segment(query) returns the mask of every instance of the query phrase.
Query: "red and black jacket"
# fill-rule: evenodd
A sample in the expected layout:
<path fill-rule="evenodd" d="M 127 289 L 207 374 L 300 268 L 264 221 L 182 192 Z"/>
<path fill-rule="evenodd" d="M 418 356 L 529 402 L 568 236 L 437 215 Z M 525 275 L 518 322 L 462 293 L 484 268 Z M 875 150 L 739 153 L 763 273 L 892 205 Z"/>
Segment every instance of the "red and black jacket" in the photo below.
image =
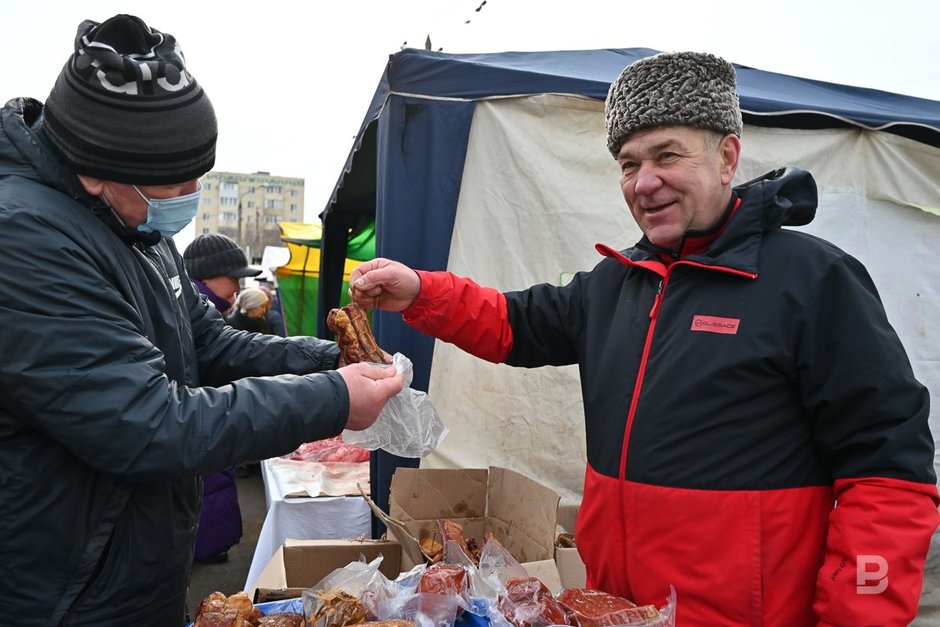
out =
<path fill-rule="evenodd" d="M 932 437 L 927 426 L 929 395 L 918 381 L 867 272 L 858 261 L 823 239 L 779 227 L 809 223 L 816 212 L 816 185 L 808 172 L 781 170 L 736 188 L 733 215 L 699 247 L 672 262 L 645 240 L 623 253 L 598 245 L 606 259 L 562 287 L 545 284 L 504 294 L 447 273 L 421 273 L 422 293 L 403 318 L 414 327 L 491 361 L 526 367 L 579 364 L 585 414 L 588 467 L 576 535 L 591 585 L 645 603 L 663 603 L 672 585 L 677 590 L 678 625 L 907 625 L 916 614 L 925 556 L 938 520 Z"/>

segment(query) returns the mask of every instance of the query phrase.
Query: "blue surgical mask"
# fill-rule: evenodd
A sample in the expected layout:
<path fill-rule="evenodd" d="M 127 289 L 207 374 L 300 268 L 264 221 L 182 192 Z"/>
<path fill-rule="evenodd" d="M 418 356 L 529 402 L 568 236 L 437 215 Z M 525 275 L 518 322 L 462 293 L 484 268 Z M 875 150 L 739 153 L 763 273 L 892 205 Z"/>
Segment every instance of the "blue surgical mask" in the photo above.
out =
<path fill-rule="evenodd" d="M 160 199 L 147 198 L 137 187 L 133 186 L 134 190 L 147 202 L 148 212 L 146 221 L 137 227 L 137 231 L 146 232 L 159 231 L 164 238 L 170 238 L 178 233 L 189 224 L 198 213 L 199 204 L 202 188 L 201 183 L 197 182 L 197 190 L 192 193 L 172 198 Z"/>

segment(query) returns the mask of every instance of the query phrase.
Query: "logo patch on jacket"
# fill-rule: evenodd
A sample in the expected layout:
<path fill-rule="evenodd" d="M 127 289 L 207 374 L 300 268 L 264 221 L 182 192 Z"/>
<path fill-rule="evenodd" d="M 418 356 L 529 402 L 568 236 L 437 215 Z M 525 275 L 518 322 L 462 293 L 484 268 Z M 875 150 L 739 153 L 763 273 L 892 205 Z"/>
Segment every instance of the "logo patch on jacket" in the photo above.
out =
<path fill-rule="evenodd" d="M 700 315 L 694 315 L 692 320 L 691 331 L 698 331 L 725 334 L 737 334 L 740 323 L 740 319 Z"/>
<path fill-rule="evenodd" d="M 173 289 L 176 300 L 180 298 L 182 294 L 182 289 L 180 276 L 176 276 L 170 277 L 170 284 Z"/>

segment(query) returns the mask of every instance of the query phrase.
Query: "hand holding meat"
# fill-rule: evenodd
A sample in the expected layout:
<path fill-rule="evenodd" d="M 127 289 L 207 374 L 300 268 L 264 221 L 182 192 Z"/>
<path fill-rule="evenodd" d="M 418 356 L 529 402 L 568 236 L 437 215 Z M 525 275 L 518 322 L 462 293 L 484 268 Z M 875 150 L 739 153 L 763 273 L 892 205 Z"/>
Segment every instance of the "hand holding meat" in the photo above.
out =
<path fill-rule="evenodd" d="M 356 363 L 341 368 L 336 371 L 342 376 L 347 386 L 349 397 L 349 412 L 346 428 L 352 430 L 362 430 L 372 425 L 389 399 L 402 390 L 404 383 L 402 374 L 394 367 L 367 363 Z"/>
<path fill-rule="evenodd" d="M 408 308 L 418 296 L 421 284 L 416 272 L 403 264 L 382 258 L 377 258 L 357 266 L 350 275 L 350 296 L 355 304 L 368 308 L 376 308 L 388 311 L 399 312 Z"/>

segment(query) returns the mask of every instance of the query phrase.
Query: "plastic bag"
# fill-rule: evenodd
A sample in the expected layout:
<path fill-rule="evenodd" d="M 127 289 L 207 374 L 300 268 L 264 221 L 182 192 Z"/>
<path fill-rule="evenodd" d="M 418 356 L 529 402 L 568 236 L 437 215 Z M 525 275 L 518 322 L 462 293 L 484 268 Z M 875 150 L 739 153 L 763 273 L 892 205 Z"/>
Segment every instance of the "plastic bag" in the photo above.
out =
<path fill-rule="evenodd" d="M 597 590 L 568 588 L 561 591 L 556 598 L 568 615 L 569 622 L 576 627 L 626 626 L 633 627 L 674 627 L 676 596 L 675 588 L 670 585 L 670 593 L 665 606 L 657 609 L 654 605 L 636 606 L 632 601 Z"/>
<path fill-rule="evenodd" d="M 367 564 L 363 558 L 344 567 L 336 569 L 311 588 L 304 591 L 302 597 L 304 613 L 310 625 L 317 627 L 331 627 L 365 621 L 369 605 L 362 602 L 362 598 L 382 597 L 389 582 L 378 569 L 384 556 L 380 555 Z"/>
<path fill-rule="evenodd" d="M 375 423 L 366 429 L 357 431 L 343 430 L 342 437 L 344 442 L 369 450 L 381 449 L 398 456 L 412 458 L 422 458 L 437 448 L 448 432 L 426 394 L 410 387 L 413 376 L 413 366 L 410 360 L 399 352 L 393 356 L 393 366 L 404 375 L 405 382 L 402 391 L 390 399 L 379 415 Z"/>

